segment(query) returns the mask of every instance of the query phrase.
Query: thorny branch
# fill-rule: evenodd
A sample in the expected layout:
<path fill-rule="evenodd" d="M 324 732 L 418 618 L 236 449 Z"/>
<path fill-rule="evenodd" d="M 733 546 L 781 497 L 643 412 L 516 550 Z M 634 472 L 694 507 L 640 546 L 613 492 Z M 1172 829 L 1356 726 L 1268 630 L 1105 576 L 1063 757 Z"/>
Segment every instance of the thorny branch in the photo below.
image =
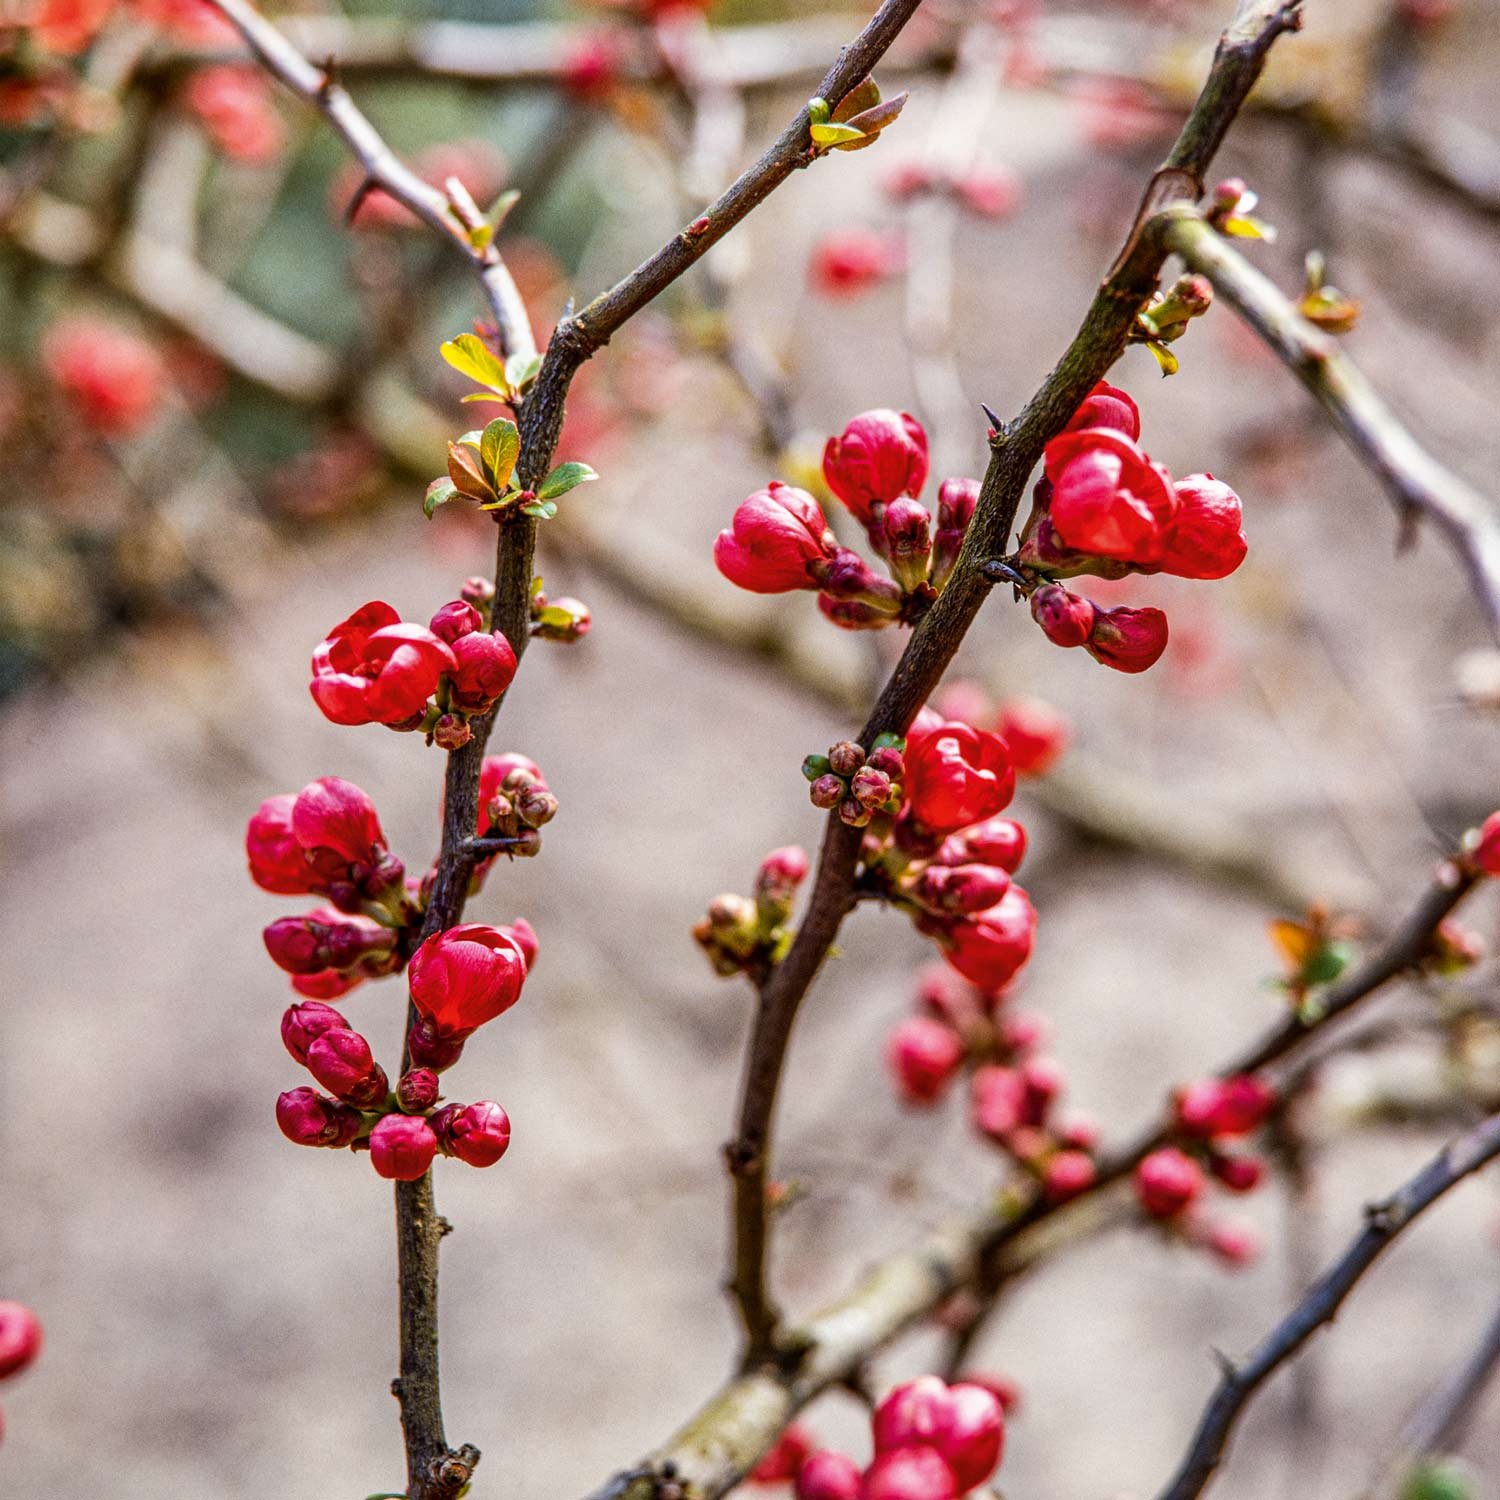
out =
<path fill-rule="evenodd" d="M 1176 1475 L 1162 1491 L 1157 1500 L 1193 1500 L 1203 1492 L 1223 1460 L 1236 1421 L 1259 1387 L 1323 1325 L 1330 1322 L 1358 1281 L 1400 1232 L 1458 1182 L 1500 1155 L 1500 1118 L 1498 1114 L 1448 1146 L 1390 1198 L 1367 1209 L 1367 1225 L 1339 1260 L 1330 1267 L 1297 1306 L 1267 1336 L 1242 1364 L 1227 1363 L 1219 1386 L 1207 1406 L 1190 1447 Z"/>
<path fill-rule="evenodd" d="M 1062 429 L 1081 401 L 1121 354 L 1134 321 L 1153 288 L 1167 253 L 1153 232 L 1158 210 L 1201 193 L 1203 172 L 1260 73 L 1266 52 L 1280 34 L 1301 24 L 1298 1 L 1244 0 L 1218 46 L 1207 82 L 1170 155 L 1148 188 L 1133 232 L 1089 310 L 1077 337 L 1017 419 L 996 435 L 975 514 L 953 575 L 929 614 L 919 624 L 858 738 L 865 745 L 881 733 L 903 734 L 936 685 L 990 590 L 981 564 L 1005 551 L 1023 493 L 1047 441 Z M 746 1365 L 775 1359 L 778 1316 L 767 1278 L 768 1222 L 766 1187 L 772 1122 L 785 1056 L 798 1009 L 850 908 L 861 834 L 833 816 L 828 823 L 806 915 L 786 957 L 759 988 L 759 1000 L 742 1086 L 737 1134 L 726 1150 L 734 1185 L 734 1254 L 730 1285 L 746 1326 Z"/>

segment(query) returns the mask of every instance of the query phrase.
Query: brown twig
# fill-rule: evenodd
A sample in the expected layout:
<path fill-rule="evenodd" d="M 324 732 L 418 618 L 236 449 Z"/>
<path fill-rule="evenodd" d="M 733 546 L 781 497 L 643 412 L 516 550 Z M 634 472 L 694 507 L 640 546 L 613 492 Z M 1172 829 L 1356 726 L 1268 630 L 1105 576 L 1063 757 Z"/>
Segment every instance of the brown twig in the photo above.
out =
<path fill-rule="evenodd" d="M 240 34 L 263 67 L 312 107 L 320 111 L 363 167 L 368 182 L 377 185 L 426 223 L 478 274 L 506 355 L 537 353 L 528 316 L 518 290 L 493 243 L 480 250 L 472 244 L 450 198 L 445 193 L 422 180 L 396 156 L 335 77 L 332 67 L 316 67 L 246 0 L 210 0 Z"/>
<path fill-rule="evenodd" d="M 1170 155 L 1147 189 L 1134 230 L 1089 309 L 1079 333 L 1018 418 L 995 436 L 975 515 L 952 577 L 927 616 L 920 622 L 858 738 L 865 745 L 882 733 L 903 734 L 947 667 L 991 588 L 981 564 L 1005 552 L 1023 492 L 1048 440 L 1063 428 L 1083 398 L 1123 352 L 1129 331 L 1153 288 L 1166 253 L 1153 231 L 1160 209 L 1201 192 L 1203 172 L 1260 72 L 1266 53 L 1277 37 L 1299 25 L 1299 0 L 1243 0 L 1220 41 L 1207 82 Z M 730 1286 L 746 1328 L 746 1364 L 776 1359 L 777 1312 L 768 1287 L 766 1182 L 772 1122 L 786 1051 L 798 1010 L 851 905 L 861 834 L 831 816 L 805 917 L 787 956 L 759 988 L 759 1001 L 743 1078 L 737 1134 L 725 1151 L 734 1184 L 735 1243 Z"/>
<path fill-rule="evenodd" d="M 1493 633 L 1500 640 L 1500 523 L 1492 505 L 1468 484 L 1442 466 L 1406 430 L 1332 336 L 1309 324 L 1281 292 L 1201 218 L 1189 212 L 1174 215 L 1164 229 L 1164 243 L 1192 269 L 1207 276 L 1220 294 L 1304 384 L 1394 501 L 1407 541 L 1420 517 L 1427 519 L 1443 533 L 1463 565 Z"/>
<path fill-rule="evenodd" d="M 1367 1226 L 1336 1263 L 1329 1268 L 1298 1305 L 1266 1337 L 1243 1364 L 1227 1363 L 1219 1386 L 1210 1400 L 1182 1465 L 1157 1500 L 1193 1500 L 1204 1491 L 1225 1456 L 1232 1431 L 1242 1411 L 1266 1379 L 1298 1351 L 1318 1328 L 1332 1321 L 1340 1306 L 1370 1266 L 1405 1227 L 1461 1180 L 1500 1154 L 1500 1118 L 1498 1114 L 1450 1145 L 1391 1197 L 1367 1209 Z"/>

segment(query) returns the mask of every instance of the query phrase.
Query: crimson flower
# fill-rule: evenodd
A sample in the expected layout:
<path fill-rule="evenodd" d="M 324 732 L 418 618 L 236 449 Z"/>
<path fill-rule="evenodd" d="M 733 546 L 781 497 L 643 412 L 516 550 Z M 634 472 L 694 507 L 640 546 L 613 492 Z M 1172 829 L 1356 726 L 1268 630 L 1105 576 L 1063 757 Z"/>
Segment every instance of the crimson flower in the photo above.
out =
<path fill-rule="evenodd" d="M 1045 471 L 1054 488 L 1049 515 L 1058 537 L 1069 547 L 1083 553 L 1146 565 L 1156 564 L 1164 552 L 1166 531 L 1178 504 L 1166 469 L 1150 460 L 1126 434 L 1108 427 L 1061 433 L 1046 446 Z"/>
<path fill-rule="evenodd" d="M 1024 889 L 1013 883 L 1002 899 L 987 911 L 953 922 L 943 933 L 944 952 L 949 964 L 978 987 L 991 991 L 1002 989 L 1029 959 L 1035 939 L 1036 913 Z"/>
<path fill-rule="evenodd" d="M 1070 432 L 1091 428 L 1107 428 L 1120 432 L 1133 441 L 1138 439 L 1140 434 L 1140 421 L 1138 408 L 1127 392 L 1101 380 L 1082 402 L 1065 429 Z"/>
<path fill-rule="evenodd" d="M 1085 647 L 1095 659 L 1116 670 L 1132 674 L 1148 670 L 1164 654 L 1168 641 L 1168 622 L 1164 613 L 1154 608 L 1122 607 L 1105 610 L 1096 610 L 1092 630 Z"/>
<path fill-rule="evenodd" d="M 1248 546 L 1242 531 L 1242 504 L 1233 489 L 1208 474 L 1197 474 L 1176 482 L 1174 488 L 1177 501 L 1176 511 L 1166 533 L 1164 549 L 1156 566 L 1168 574 L 1195 579 L 1220 579 L 1234 572 L 1244 560 Z"/>
<path fill-rule="evenodd" d="M 519 997 L 529 968 L 522 945 L 514 934 L 482 924 L 462 924 L 428 938 L 413 955 L 408 970 L 412 1001 L 441 1038 L 467 1036 L 479 1026 L 505 1012 Z"/>
<path fill-rule="evenodd" d="M 838 548 L 822 510 L 809 493 L 774 480 L 767 488 L 748 497 L 735 511 L 731 528 L 720 533 L 713 548 L 716 566 L 729 581 L 751 592 L 774 593 L 817 588 Z"/>
<path fill-rule="evenodd" d="M 424 626 L 402 621 L 390 604 L 372 600 L 336 627 L 313 653 L 311 694 L 326 718 L 339 725 L 359 725 L 374 722 L 397 726 L 422 716 L 443 672 L 458 668 L 453 650 Z"/>
<path fill-rule="evenodd" d="M 840 436 L 828 438 L 823 457 L 823 475 L 830 489 L 867 529 L 875 523 L 872 506 L 889 503 L 902 495 L 916 497 L 925 483 L 929 467 L 927 434 L 921 424 L 908 413 L 877 408 L 854 417 Z"/>
<path fill-rule="evenodd" d="M 929 730 L 915 732 L 909 737 L 905 758 L 906 814 L 929 834 L 943 835 L 996 815 L 1009 803 L 1014 791 L 1014 773 L 1004 740 L 1000 736 L 958 721 L 946 721 Z"/>

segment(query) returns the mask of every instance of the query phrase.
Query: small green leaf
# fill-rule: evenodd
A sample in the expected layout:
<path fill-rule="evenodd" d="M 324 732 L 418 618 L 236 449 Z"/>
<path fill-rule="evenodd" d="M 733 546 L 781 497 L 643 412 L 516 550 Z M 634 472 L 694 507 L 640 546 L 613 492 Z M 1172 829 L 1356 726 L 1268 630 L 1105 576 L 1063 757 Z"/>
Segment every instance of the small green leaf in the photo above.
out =
<path fill-rule="evenodd" d="M 1165 344 L 1155 340 L 1148 340 L 1145 346 L 1155 358 L 1164 377 L 1177 373 L 1180 367 L 1177 357 Z"/>
<path fill-rule="evenodd" d="M 1220 224 L 1221 232 L 1228 236 L 1263 240 L 1269 243 L 1275 241 L 1276 233 L 1274 227 L 1267 223 L 1244 213 L 1239 213 L 1224 219 Z"/>
<path fill-rule="evenodd" d="M 498 232 L 521 196 L 520 190 L 512 188 L 502 193 L 489 208 L 486 218 L 493 232 Z"/>
<path fill-rule="evenodd" d="M 522 513 L 539 520 L 545 520 L 553 518 L 557 513 L 557 507 L 555 503 L 549 500 L 537 500 L 526 503 L 520 507 Z M 542 616 L 547 615 L 545 609 Z"/>
<path fill-rule="evenodd" d="M 450 478 L 444 477 L 435 480 L 428 486 L 424 497 L 423 506 L 424 513 L 428 519 L 432 517 L 437 507 L 455 498 L 458 494 L 457 487 Z"/>
<path fill-rule="evenodd" d="M 589 465 L 578 462 L 568 462 L 557 466 L 545 477 L 537 492 L 538 498 L 542 500 L 554 499 L 580 484 L 598 479 L 598 475 Z"/>
<path fill-rule="evenodd" d="M 872 743 L 872 751 L 884 748 L 892 748 L 900 752 L 904 752 L 906 745 L 905 737 L 889 732 L 885 732 L 876 736 Z"/>
<path fill-rule="evenodd" d="M 811 754 L 804 759 L 801 769 L 804 776 L 809 782 L 814 782 L 822 776 L 831 772 L 831 763 L 827 755 Z"/>
<path fill-rule="evenodd" d="M 535 599 L 542 593 L 543 585 L 543 579 L 541 575 L 536 575 L 532 581 L 530 591 L 530 598 Z"/>
<path fill-rule="evenodd" d="M 457 371 L 480 384 L 504 394 L 510 393 L 503 363 L 476 335 L 465 333 L 441 345 L 440 352 L 444 360 Z"/>
<path fill-rule="evenodd" d="M 814 96 L 807 105 L 811 125 L 818 125 L 826 123 L 830 117 L 830 107 L 825 99 Z"/>
<path fill-rule="evenodd" d="M 541 367 L 542 359 L 540 355 L 532 355 L 516 354 L 507 359 L 505 366 L 506 377 L 509 384 L 514 391 L 518 392 L 533 380 Z"/>
<path fill-rule="evenodd" d="M 508 485 L 518 457 L 520 444 L 519 432 L 515 423 L 505 418 L 496 418 L 487 425 L 483 432 L 480 449 L 483 462 L 491 477 L 496 492 L 503 491 Z"/>
<path fill-rule="evenodd" d="M 821 146 L 834 146 L 864 140 L 865 132 L 849 126 L 829 123 L 811 125 L 810 131 L 813 142 Z"/>
<path fill-rule="evenodd" d="M 535 622 L 546 628 L 562 630 L 570 628 L 575 621 L 572 612 L 566 608 L 558 606 L 547 606 L 540 611 Z"/>

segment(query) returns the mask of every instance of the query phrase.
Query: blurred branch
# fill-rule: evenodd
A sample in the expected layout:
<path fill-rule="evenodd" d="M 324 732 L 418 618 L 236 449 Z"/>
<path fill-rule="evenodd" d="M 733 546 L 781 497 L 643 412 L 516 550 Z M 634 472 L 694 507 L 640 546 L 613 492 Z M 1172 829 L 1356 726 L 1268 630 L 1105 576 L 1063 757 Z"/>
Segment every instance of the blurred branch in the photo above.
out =
<path fill-rule="evenodd" d="M 1304 319 L 1278 289 L 1201 218 L 1186 212 L 1172 215 L 1164 230 L 1164 243 L 1192 269 L 1209 277 L 1218 292 L 1270 347 L 1322 405 L 1336 427 L 1385 488 L 1398 509 L 1404 543 L 1410 540 L 1419 517 L 1427 519 L 1443 533 L 1466 570 L 1492 632 L 1500 640 L 1500 518 L 1487 500 L 1423 449 L 1399 421 L 1334 339 Z"/>
<path fill-rule="evenodd" d="M 1266 1379 L 1297 1352 L 1321 1325 L 1331 1322 L 1353 1287 L 1398 1234 L 1453 1186 L 1500 1154 L 1500 1118 L 1498 1114 L 1447 1147 L 1392 1197 L 1367 1209 L 1367 1227 L 1286 1318 L 1276 1326 L 1242 1365 L 1226 1361 L 1222 1381 L 1208 1405 L 1181 1468 L 1159 1496 L 1159 1500 L 1194 1500 L 1207 1486 L 1224 1457 L 1234 1426 L 1242 1411 Z"/>
<path fill-rule="evenodd" d="M 1366 1491 L 1361 1500 L 1400 1500 L 1414 1467 L 1425 1458 L 1451 1452 L 1461 1438 L 1475 1408 L 1500 1368 L 1500 1309 L 1496 1310 L 1471 1352 L 1449 1372 L 1427 1397 L 1404 1427 L 1378 1481 Z"/>
<path fill-rule="evenodd" d="M 468 231 L 477 227 L 461 218 L 461 206 L 408 169 L 387 145 L 329 69 L 313 66 L 286 37 L 244 0 L 209 0 L 236 29 L 263 66 L 305 102 L 321 112 L 363 167 L 369 184 L 376 185 L 415 214 L 467 261 L 480 280 L 506 355 L 534 356 L 537 351 L 525 305 L 492 240 L 481 249 L 471 242 Z"/>

